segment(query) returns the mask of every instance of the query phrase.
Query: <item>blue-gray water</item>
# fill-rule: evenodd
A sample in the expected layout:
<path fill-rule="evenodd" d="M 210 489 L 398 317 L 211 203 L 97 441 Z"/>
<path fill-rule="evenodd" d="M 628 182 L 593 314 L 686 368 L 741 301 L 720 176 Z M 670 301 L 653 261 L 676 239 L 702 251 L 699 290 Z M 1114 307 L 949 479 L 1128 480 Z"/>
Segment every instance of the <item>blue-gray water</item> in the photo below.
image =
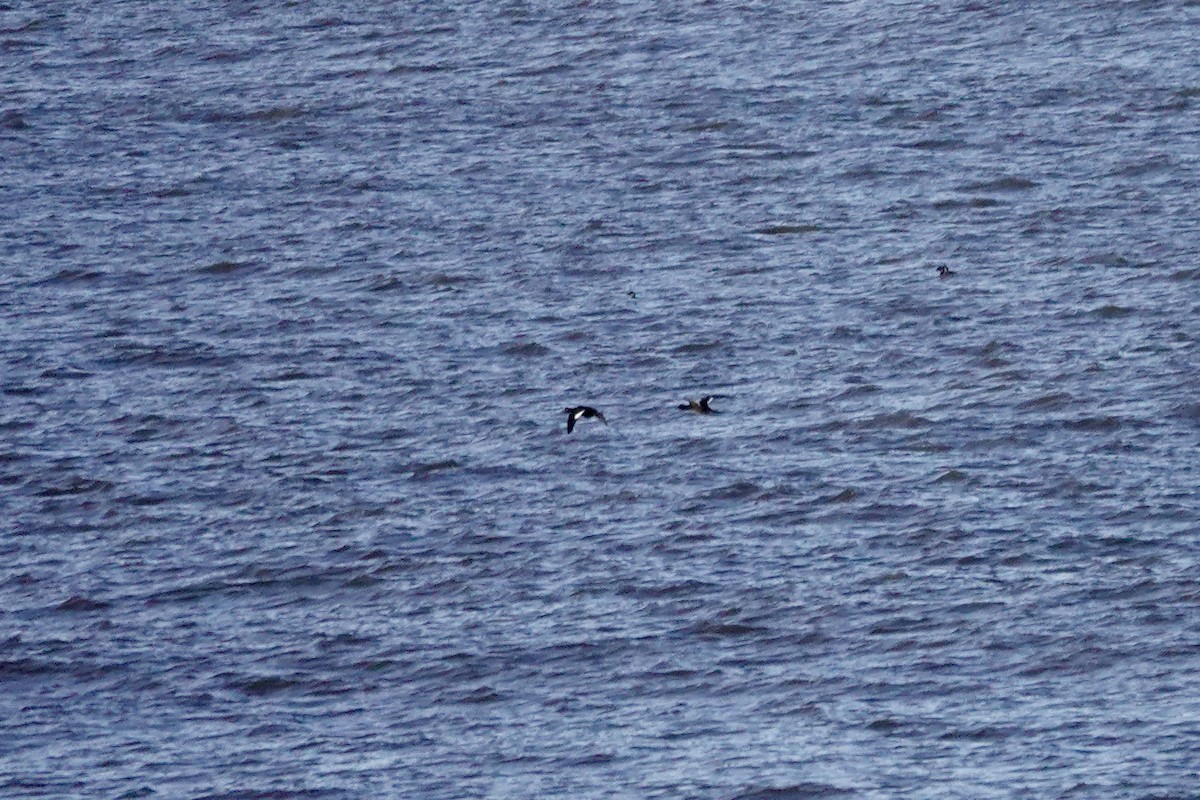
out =
<path fill-rule="evenodd" d="M 81 3 L 7 1 L 0 6 L 0 790 L 4 798 L 827 798 L 1196 798 L 1200 743 L 1200 57 L 1200 4 L 1193 2 L 974 3 L 788 2 Z M 606 413 L 566 435 L 564 407 L 582 402 Z M 677 404 L 714 393 L 719 416 L 690 415 Z"/>

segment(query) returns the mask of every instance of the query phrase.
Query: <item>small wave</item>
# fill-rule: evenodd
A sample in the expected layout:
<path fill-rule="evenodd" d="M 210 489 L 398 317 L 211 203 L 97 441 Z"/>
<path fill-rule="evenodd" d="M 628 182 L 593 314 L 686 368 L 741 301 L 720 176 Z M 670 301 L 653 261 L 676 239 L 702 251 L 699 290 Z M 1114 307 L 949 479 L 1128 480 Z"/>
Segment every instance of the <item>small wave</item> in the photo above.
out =
<path fill-rule="evenodd" d="M 482 704 L 496 702 L 502 699 L 502 695 L 492 687 L 487 685 L 480 685 L 458 696 L 455 701 L 466 704 Z"/>
<path fill-rule="evenodd" d="M 47 497 L 59 497 L 110 491 L 115 487 L 114 483 L 106 480 L 92 478 L 76 475 L 72 475 L 56 483 L 43 486 L 37 493 L 38 496 Z"/>
<path fill-rule="evenodd" d="M 928 427 L 933 424 L 931 420 L 911 413 L 907 411 L 899 411 L 880 414 L 858 421 L 856 427 L 864 429 L 912 429 Z"/>
<path fill-rule="evenodd" d="M 721 131 L 734 126 L 736 122 L 732 120 L 708 120 L 683 127 L 681 130 L 687 133 L 701 133 Z"/>
<path fill-rule="evenodd" d="M 84 370 L 68 367 L 58 367 L 45 370 L 40 375 L 41 378 L 56 380 L 74 380 L 92 377 L 94 373 Z"/>
<path fill-rule="evenodd" d="M 549 348 L 537 342 L 523 341 L 515 341 L 504 345 L 501 349 L 501 353 L 508 356 L 527 357 L 539 357 L 547 355 L 551 352 Z"/>
<path fill-rule="evenodd" d="M 1176 417 L 1196 423 L 1200 423 L 1200 401 L 1193 403 L 1186 403 L 1177 405 L 1171 409 L 1171 413 Z"/>
<path fill-rule="evenodd" d="M 823 783 L 812 783 L 807 782 L 784 786 L 771 786 L 760 788 L 751 788 L 736 795 L 730 800 L 817 800 L 840 795 L 851 794 L 853 790 Z"/>
<path fill-rule="evenodd" d="M 375 279 L 368 287 L 368 290 L 374 292 L 382 292 L 405 291 L 408 289 L 408 285 L 402 280 L 394 276 L 386 276 Z"/>
<path fill-rule="evenodd" d="M 0 679 L 14 679 L 31 678 L 50 675 L 64 675 L 85 676 L 94 675 L 103 670 L 95 665 L 84 662 L 77 662 L 28 658 L 0 659 Z"/>
<path fill-rule="evenodd" d="M 822 496 L 814 501 L 814 504 L 821 505 L 847 503 L 852 502 L 859 498 L 860 493 L 852 488 L 847 488 L 834 494 Z"/>
<path fill-rule="evenodd" d="M 724 147 L 720 152 L 725 155 L 737 160 L 777 161 L 782 162 L 807 159 L 819 155 L 817 151 L 804 149 L 796 150 L 781 148 L 772 145 L 759 147 L 743 146 Z"/>
<path fill-rule="evenodd" d="M 66 268 L 58 271 L 53 275 L 40 282 L 43 285 L 51 286 L 56 285 L 85 284 L 94 283 L 107 277 L 108 274 L 100 270 L 81 268 Z"/>
<path fill-rule="evenodd" d="M 254 122 L 263 122 L 270 123 L 300 118 L 307 115 L 307 110 L 298 106 L 280 106 L 255 109 L 209 109 L 200 113 L 200 121 L 208 123 L 216 123 L 229 122 L 235 123 Z M 234 54 L 235 59 L 240 58 L 240 54 Z"/>
<path fill-rule="evenodd" d="M 707 495 L 708 499 L 717 500 L 737 500 L 751 497 L 757 494 L 761 491 L 761 487 L 755 483 L 748 481 L 735 481 L 735 482 L 716 489 Z"/>
<path fill-rule="evenodd" d="M 686 580 L 653 585 L 644 585 L 622 586 L 617 594 L 644 599 L 653 599 L 669 597 L 687 597 L 717 590 L 719 586 L 713 583 L 696 580 Z"/>
<path fill-rule="evenodd" d="M 608 764 L 616 761 L 618 757 L 616 753 L 610 752 L 604 752 L 602 753 L 593 753 L 570 760 L 565 763 L 570 766 L 588 766 Z"/>
<path fill-rule="evenodd" d="M 158 414 L 149 413 L 147 414 L 127 414 L 115 419 L 113 423 L 119 430 L 127 431 L 126 436 L 129 441 L 143 442 L 174 434 L 186 428 L 189 422 L 182 419 L 169 418 Z"/>
<path fill-rule="evenodd" d="M 121 365 L 137 365 L 169 368 L 215 366 L 222 366 L 230 362 L 229 357 L 218 354 L 213 346 L 196 342 L 178 342 L 167 345 L 161 345 L 133 340 L 126 340 L 114 344 L 115 353 L 107 360 L 111 363 Z"/>
<path fill-rule="evenodd" d="M 939 738 L 944 741 L 968 741 L 989 742 L 1006 740 L 1015 734 L 1017 729 L 1013 727 L 995 726 L 980 726 L 971 728 L 962 729 L 958 728 L 944 732 Z"/>
<path fill-rule="evenodd" d="M 204 55 L 201 60 L 206 62 L 220 64 L 230 64 L 245 60 L 250 57 L 250 53 L 230 50 L 219 50 Z"/>
<path fill-rule="evenodd" d="M 320 30 L 353 24 L 338 16 L 321 16 L 305 22 L 302 27 L 308 30 Z"/>
<path fill-rule="evenodd" d="M 1174 161 L 1170 156 L 1163 154 L 1156 154 L 1147 159 L 1128 164 L 1110 173 L 1111 177 L 1142 177 L 1170 170 L 1174 165 Z"/>
<path fill-rule="evenodd" d="M 18 111 L 10 110 L 0 113 L 0 128 L 10 130 L 25 130 L 30 127 L 23 117 Z"/>
<path fill-rule="evenodd" d="M 322 373 L 312 372 L 304 369 L 294 368 L 266 374 L 260 376 L 259 380 L 264 384 L 279 383 L 287 383 L 324 377 Z"/>
<path fill-rule="evenodd" d="M 429 74 L 440 72 L 448 68 L 440 64 L 419 64 L 403 63 L 397 64 L 387 70 L 385 74 L 392 75 Z"/>
<path fill-rule="evenodd" d="M 754 229 L 754 233 L 762 235 L 788 235 L 818 232 L 824 229 L 820 225 L 808 223 L 795 223 L 793 224 L 780 224 L 770 225 Z"/>
<path fill-rule="evenodd" d="M 233 590 L 236 585 L 221 579 L 208 579 L 177 587 L 154 591 L 145 597 L 146 606 L 151 606 L 166 603 L 188 603 L 203 599 L 211 595 L 225 593 Z"/>
<path fill-rule="evenodd" d="M 1107 304 L 1094 309 L 1090 313 L 1092 315 L 1102 319 L 1114 319 L 1129 316 L 1135 313 L 1134 309 L 1113 304 Z"/>
<path fill-rule="evenodd" d="M 203 274 L 218 275 L 228 275 L 241 272 L 248 269 L 253 265 L 249 262 L 241 262 L 229 260 L 222 260 L 213 262 L 198 268 L 197 271 Z"/>
<path fill-rule="evenodd" d="M 410 478 L 414 480 L 418 480 L 429 477 L 437 473 L 460 468 L 463 462 L 453 459 L 444 459 L 427 462 L 416 462 L 406 466 L 405 471 L 410 471 Z"/>
<path fill-rule="evenodd" d="M 966 183 L 959 186 L 959 190 L 967 192 L 1009 192 L 1024 191 L 1039 187 L 1041 183 L 1029 179 L 1012 176 L 1007 176 L 988 181 Z"/>
<path fill-rule="evenodd" d="M 124 504 L 135 507 L 151 507 L 169 503 L 177 499 L 175 496 L 155 493 L 150 493 L 146 494 L 135 494 L 122 496 L 117 498 L 118 504 Z"/>
<path fill-rule="evenodd" d="M 3 392 L 7 395 L 13 397 L 35 397 L 38 395 L 47 395 L 50 391 L 47 386 L 5 386 Z M 5 423 L 6 426 L 11 426 L 13 423 Z M 22 426 L 25 427 L 33 427 L 31 426 Z"/>
<path fill-rule="evenodd" d="M 1059 408 L 1068 405 L 1076 399 L 1067 393 L 1061 392 L 1051 392 L 1021 403 L 1019 407 L 1026 409 L 1050 409 Z"/>
<path fill-rule="evenodd" d="M 703 637 L 714 637 L 719 638 L 744 636 L 765 633 L 769 630 L 765 627 L 742 622 L 728 621 L 706 620 L 687 626 L 684 631 Z"/>
<path fill-rule="evenodd" d="M 930 206 L 937 210 L 945 210 L 979 208 L 987 208 L 1005 205 L 1003 201 L 988 197 L 980 196 L 973 196 L 960 198 L 948 198 L 931 202 Z"/>
<path fill-rule="evenodd" d="M 168 186 L 151 191 L 151 195 L 158 199 L 167 199 L 185 197 L 191 196 L 194 192 L 194 190 L 185 186 L 178 185 Z"/>
<path fill-rule="evenodd" d="M 835 400 L 847 399 L 879 393 L 883 390 L 879 385 L 868 383 L 849 387 L 840 393 L 834 396 Z"/>
<path fill-rule="evenodd" d="M 231 688 L 253 696 L 264 696 L 273 694 L 299 686 L 302 682 L 295 679 L 278 676 L 263 676 L 244 678 L 231 678 L 227 675 L 227 685 Z"/>
<path fill-rule="evenodd" d="M 898 145 L 901 147 L 920 150 L 933 150 L 938 151 L 959 149 L 966 146 L 966 141 L 956 138 L 944 138 L 942 139 L 924 139 Z"/>
<path fill-rule="evenodd" d="M 1116 252 L 1097 252 L 1082 258 L 1080 263 L 1091 266 L 1098 266 L 1119 269 L 1133 269 L 1145 265 L 1122 253 Z"/>
<path fill-rule="evenodd" d="M 911 617 L 899 616 L 884 620 L 875 624 L 867 631 L 868 635 L 879 636 L 908 633 L 916 631 L 926 631 L 936 628 L 938 624 L 926 618 L 920 617 Z"/>
<path fill-rule="evenodd" d="M 110 604 L 104 601 L 95 600 L 79 595 L 75 595 L 64 601 L 54 608 L 58 611 L 75 612 L 86 612 L 102 610 L 109 608 Z"/>
<path fill-rule="evenodd" d="M 996 357 L 1001 353 L 1018 353 L 1022 351 L 1022 347 L 1012 342 L 999 340 L 990 340 L 975 350 L 975 355 L 982 358 L 992 357 Z"/>
<path fill-rule="evenodd" d="M 692 342 L 680 345 L 672 349 L 672 353 L 677 354 L 702 353 L 722 347 L 723 343 L 720 339 L 706 342 Z"/>
<path fill-rule="evenodd" d="M 1064 421 L 1062 426 L 1069 430 L 1105 432 L 1119 430 L 1123 425 L 1122 419 L 1114 416 L 1098 415 L 1080 417 Z"/>
<path fill-rule="evenodd" d="M 551 63 L 514 70 L 508 74 L 507 78 L 532 78 L 555 75 L 570 72 L 576 69 L 576 66 L 568 61 L 556 61 Z"/>
<path fill-rule="evenodd" d="M 889 717 L 887 718 L 879 718 L 874 720 L 867 725 L 868 730 L 886 733 L 891 733 L 896 732 L 905 727 L 905 723 Z"/>
<path fill-rule="evenodd" d="M 884 177 L 890 175 L 891 171 L 881 166 L 871 163 L 864 163 L 849 168 L 837 175 L 837 177 L 846 180 L 856 181 L 861 180 L 872 180 Z"/>
<path fill-rule="evenodd" d="M 467 275 L 442 272 L 436 272 L 425 277 L 424 282 L 429 285 L 439 287 L 453 287 L 466 285 L 475 282 L 474 278 Z"/>

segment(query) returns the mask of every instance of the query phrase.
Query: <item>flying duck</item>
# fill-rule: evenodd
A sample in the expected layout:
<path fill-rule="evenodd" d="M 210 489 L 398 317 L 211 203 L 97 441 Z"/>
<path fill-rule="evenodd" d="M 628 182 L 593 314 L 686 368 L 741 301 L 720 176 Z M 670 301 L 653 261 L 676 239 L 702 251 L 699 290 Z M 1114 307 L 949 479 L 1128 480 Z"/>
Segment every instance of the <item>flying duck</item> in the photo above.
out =
<path fill-rule="evenodd" d="M 601 412 L 594 408 L 587 406 L 568 407 L 563 410 L 567 415 L 567 433 L 570 434 L 573 430 L 577 421 L 582 418 L 597 418 L 606 425 L 608 424 Z"/>
<path fill-rule="evenodd" d="M 678 409 L 691 411 L 701 414 L 714 414 L 719 412 L 709 406 L 709 401 L 717 396 L 705 396 L 698 401 L 689 399 L 687 404 L 679 405 Z"/>

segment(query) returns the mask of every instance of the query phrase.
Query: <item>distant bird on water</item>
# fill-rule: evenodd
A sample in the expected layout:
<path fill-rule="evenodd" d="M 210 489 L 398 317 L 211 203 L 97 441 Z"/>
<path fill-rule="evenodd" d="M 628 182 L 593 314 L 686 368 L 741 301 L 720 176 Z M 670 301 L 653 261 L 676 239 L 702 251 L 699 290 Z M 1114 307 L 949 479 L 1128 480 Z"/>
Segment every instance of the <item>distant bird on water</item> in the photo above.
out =
<path fill-rule="evenodd" d="M 700 414 L 715 414 L 720 412 L 710 407 L 709 401 L 718 396 L 703 396 L 699 401 L 689 399 L 687 403 L 677 407 L 681 410 L 690 411 Z"/>
<path fill-rule="evenodd" d="M 582 418 L 597 418 L 607 426 L 608 424 L 601 412 L 594 408 L 587 406 L 568 407 L 563 410 L 567 415 L 567 433 L 570 434 L 573 430 L 577 421 Z"/>
<path fill-rule="evenodd" d="M 938 276 L 943 278 L 948 277 L 955 274 L 948 266 L 944 265 L 938 265 L 937 270 Z"/>

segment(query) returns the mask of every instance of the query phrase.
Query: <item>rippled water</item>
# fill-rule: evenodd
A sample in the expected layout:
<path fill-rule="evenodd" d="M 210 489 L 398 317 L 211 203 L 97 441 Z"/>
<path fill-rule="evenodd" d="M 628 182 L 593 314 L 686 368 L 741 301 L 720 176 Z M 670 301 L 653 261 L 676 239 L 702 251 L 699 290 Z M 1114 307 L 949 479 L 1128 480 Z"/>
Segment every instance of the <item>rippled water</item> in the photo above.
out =
<path fill-rule="evenodd" d="M 1195 798 L 1200 748 L 1200 458 L 1200 233 L 1198 3 L 626 3 L 219 4 L 2 2 L 0 7 L 0 734 L 0 792 L 4 797 L 359 798 Z M 605 412 L 566 435 L 563 407 L 587 403 Z M 721 414 L 699 417 L 675 406 L 708 393 Z"/>

